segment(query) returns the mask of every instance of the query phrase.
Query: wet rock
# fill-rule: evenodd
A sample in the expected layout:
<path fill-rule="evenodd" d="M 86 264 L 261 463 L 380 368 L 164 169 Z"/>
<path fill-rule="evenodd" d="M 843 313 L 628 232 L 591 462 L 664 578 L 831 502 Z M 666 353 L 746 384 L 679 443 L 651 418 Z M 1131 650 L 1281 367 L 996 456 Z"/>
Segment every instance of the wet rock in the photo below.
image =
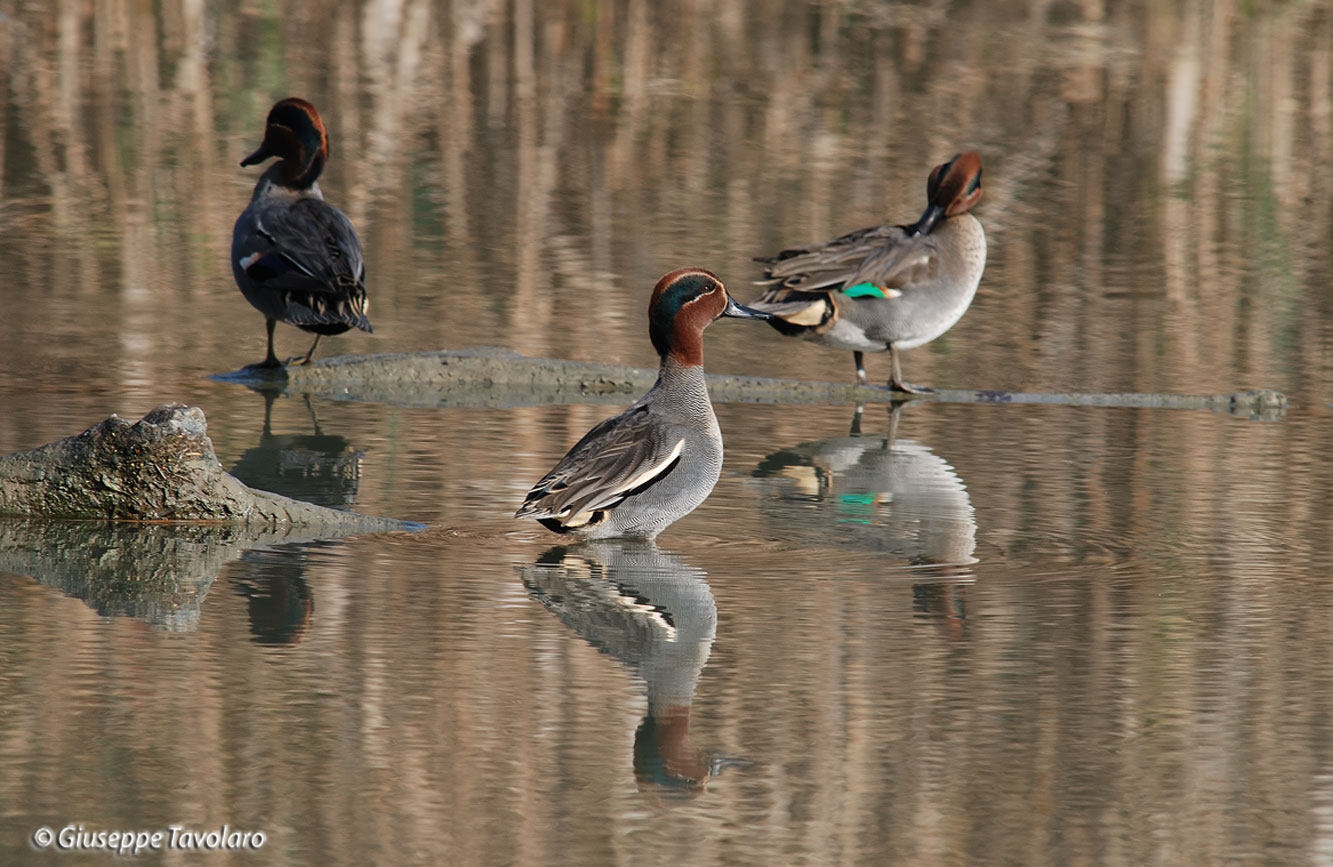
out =
<path fill-rule="evenodd" d="M 167 403 L 133 423 L 114 415 L 80 434 L 30 451 L 0 458 L 0 516 L 34 518 L 171 522 L 216 522 L 257 526 L 300 526 L 335 535 L 410 528 L 406 523 L 322 507 L 250 488 L 223 471 L 207 435 L 206 419 L 200 408 Z"/>
<path fill-rule="evenodd" d="M 645 391 L 655 382 L 656 370 L 590 362 L 528 357 L 506 348 L 482 347 L 468 349 L 330 357 L 307 365 L 273 369 L 248 368 L 214 377 L 218 380 L 243 384 L 260 391 L 321 396 L 328 399 L 367 401 L 407 407 L 513 407 L 555 403 L 626 404 Z M 1255 420 L 1274 421 L 1285 417 L 1286 399 L 1279 391 L 1263 390 L 1218 395 L 1031 393 L 969 389 L 941 389 L 925 395 L 909 395 L 873 385 L 711 374 L 706 377 L 712 400 L 723 403 L 842 404 L 914 401 L 1188 409 L 1221 412 Z"/>
<path fill-rule="evenodd" d="M 1226 411 L 1233 415 L 1244 416 L 1253 420 L 1268 421 L 1278 420 L 1286 416 L 1288 408 L 1288 398 L 1281 392 L 1270 389 L 1256 389 L 1232 394 Z"/>
<path fill-rule="evenodd" d="M 284 369 L 247 368 L 214 378 L 246 385 L 258 390 L 321 396 L 330 399 L 373 401 L 399 406 L 426 407 L 475 406 L 502 408 L 560 403 L 627 404 L 652 387 L 657 370 L 602 363 L 529 357 L 505 348 L 481 347 L 466 349 L 335 357 Z M 776 403 L 888 401 L 892 394 L 886 390 L 832 382 L 806 382 L 747 376 L 707 375 L 709 390 L 714 401 Z"/>

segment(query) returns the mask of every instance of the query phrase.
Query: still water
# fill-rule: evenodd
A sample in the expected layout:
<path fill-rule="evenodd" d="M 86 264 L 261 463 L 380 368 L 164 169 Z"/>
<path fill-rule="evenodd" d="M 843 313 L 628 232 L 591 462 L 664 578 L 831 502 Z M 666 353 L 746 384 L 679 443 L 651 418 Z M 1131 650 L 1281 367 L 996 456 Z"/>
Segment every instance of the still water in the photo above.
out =
<path fill-rule="evenodd" d="M 258 488 L 428 524 L 427 530 L 333 541 L 198 528 L 0 524 L 0 864 L 103 859 L 35 852 L 28 840 L 40 829 L 263 831 L 260 850 L 210 853 L 209 864 L 732 864 L 1333 865 L 1333 172 L 1333 10 L 1328 3 L 814 3 L 254 2 L 0 1 L 0 305 L 0 454 L 26 449 L 174 400 L 201 406 L 223 465 Z M 361 229 L 375 332 L 325 339 L 320 355 L 504 345 L 529 355 L 653 365 L 643 314 L 656 277 L 686 264 L 716 270 L 742 301 L 755 295 L 753 256 L 920 212 L 927 171 L 963 148 L 982 153 L 990 260 L 975 304 L 951 333 L 903 358 L 908 379 L 957 388 L 1214 393 L 1269 386 L 1290 396 L 1287 417 L 1267 424 L 1203 411 L 921 404 L 903 412 L 891 443 L 886 410 L 868 406 L 853 437 L 853 406 L 719 404 L 728 456 L 714 495 L 650 545 L 574 545 L 510 516 L 529 487 L 608 405 L 426 408 L 265 395 L 208 378 L 263 357 L 264 324 L 235 289 L 227 262 L 231 228 L 258 174 L 237 164 L 256 144 L 269 105 L 292 93 L 321 107 L 333 144 L 323 190 Z M 832 381 L 851 379 L 850 353 L 785 341 L 764 325 L 721 320 L 706 335 L 709 371 Z M 278 352 L 304 352 L 307 336 L 280 325 Z M 887 377 L 887 356 L 867 357 L 871 378 Z"/>

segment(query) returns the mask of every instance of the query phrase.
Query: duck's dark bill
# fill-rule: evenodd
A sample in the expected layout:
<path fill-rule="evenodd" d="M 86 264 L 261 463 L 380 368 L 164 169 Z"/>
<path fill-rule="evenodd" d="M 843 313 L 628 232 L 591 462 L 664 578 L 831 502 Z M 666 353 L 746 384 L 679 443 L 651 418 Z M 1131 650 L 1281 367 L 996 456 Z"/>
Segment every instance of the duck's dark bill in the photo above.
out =
<path fill-rule="evenodd" d="M 759 310 L 741 305 L 734 301 L 734 299 L 728 298 L 728 304 L 722 315 L 731 317 L 753 319 L 769 320 L 774 318 L 772 314 Z"/>
<path fill-rule="evenodd" d="M 945 213 L 945 208 L 932 203 L 925 210 L 920 218 L 911 228 L 911 233 L 917 235 L 929 234 L 939 220 Z"/>
<path fill-rule="evenodd" d="M 247 166 L 260 163 L 269 158 L 272 154 L 264 144 L 258 149 L 241 161 L 240 166 Z"/>

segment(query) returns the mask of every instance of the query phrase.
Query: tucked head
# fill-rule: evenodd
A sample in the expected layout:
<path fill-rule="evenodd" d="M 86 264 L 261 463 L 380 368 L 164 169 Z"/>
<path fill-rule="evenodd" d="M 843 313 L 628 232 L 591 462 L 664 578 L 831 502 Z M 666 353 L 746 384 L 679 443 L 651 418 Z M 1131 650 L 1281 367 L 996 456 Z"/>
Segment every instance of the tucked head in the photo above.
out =
<path fill-rule="evenodd" d="M 953 216 L 964 213 L 974 206 L 980 198 L 982 169 L 979 155 L 973 151 L 956 155 L 952 160 L 933 168 L 928 181 L 928 199 L 931 204 L 945 209 L 945 216 Z"/>
<path fill-rule="evenodd" d="M 263 141 L 260 147 L 241 162 L 242 167 L 257 164 L 273 157 L 282 157 L 282 178 L 289 186 L 308 187 L 317 179 L 329 155 L 328 137 L 323 121 L 314 106 L 306 100 L 290 97 L 277 102 L 269 112 Z"/>
<path fill-rule="evenodd" d="M 714 273 L 698 268 L 684 268 L 667 273 L 656 284 L 649 303 L 650 335 L 654 346 L 662 358 L 671 353 L 687 364 L 702 364 L 702 333 L 709 323 L 722 316 L 770 320 L 771 315 L 737 304 L 728 294 L 721 280 Z"/>
<path fill-rule="evenodd" d="M 981 197 L 981 165 L 979 156 L 974 151 L 956 155 L 952 160 L 934 168 L 929 176 L 927 188 L 928 202 L 926 210 L 915 224 L 909 228 L 914 235 L 928 234 L 940 220 L 966 213 Z"/>

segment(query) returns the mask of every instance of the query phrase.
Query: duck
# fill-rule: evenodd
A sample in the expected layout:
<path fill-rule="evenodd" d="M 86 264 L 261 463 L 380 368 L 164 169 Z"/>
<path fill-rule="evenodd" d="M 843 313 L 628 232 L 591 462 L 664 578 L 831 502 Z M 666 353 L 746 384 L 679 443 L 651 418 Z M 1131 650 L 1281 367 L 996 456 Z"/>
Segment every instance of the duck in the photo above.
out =
<path fill-rule="evenodd" d="M 927 207 L 918 220 L 911 225 L 881 225 L 853 231 L 831 241 L 794 248 L 755 260 L 766 265 L 761 285 L 768 288 L 750 306 L 773 316 L 769 323 L 782 334 L 813 340 L 828 346 L 853 350 L 857 383 L 867 384 L 863 353 L 889 351 L 891 362 L 889 389 L 910 394 L 932 393 L 931 387 L 906 383 L 901 374 L 900 352 L 926 344 L 948 331 L 969 308 L 985 268 L 987 244 L 982 224 L 969 212 L 980 200 L 982 168 L 979 154 L 967 151 L 932 169 L 927 181 Z"/>
<path fill-rule="evenodd" d="M 660 361 L 658 376 L 652 388 L 630 408 L 592 427 L 530 491 L 513 517 L 534 519 L 552 531 L 584 539 L 623 537 L 650 539 L 704 502 L 719 478 L 723 459 L 723 440 L 707 391 L 703 366 L 703 332 L 711 322 L 722 317 L 764 320 L 768 315 L 735 302 L 717 275 L 701 268 L 684 268 L 669 272 L 656 283 L 649 302 L 649 335 Z"/>
<path fill-rule="evenodd" d="M 317 109 L 305 99 L 290 97 L 278 101 L 268 113 L 262 145 L 239 163 L 243 167 L 260 164 L 274 156 L 280 159 L 265 170 L 255 185 L 250 202 L 235 222 L 231 254 L 232 271 L 243 296 L 267 318 L 267 358 L 252 367 L 271 368 L 285 366 L 274 353 L 274 329 L 279 320 L 316 335 L 306 355 L 285 363 L 309 364 L 321 336 L 341 334 L 354 327 L 371 334 L 362 249 L 353 225 L 343 212 L 325 201 L 317 181 L 329 157 L 328 135 Z"/>

